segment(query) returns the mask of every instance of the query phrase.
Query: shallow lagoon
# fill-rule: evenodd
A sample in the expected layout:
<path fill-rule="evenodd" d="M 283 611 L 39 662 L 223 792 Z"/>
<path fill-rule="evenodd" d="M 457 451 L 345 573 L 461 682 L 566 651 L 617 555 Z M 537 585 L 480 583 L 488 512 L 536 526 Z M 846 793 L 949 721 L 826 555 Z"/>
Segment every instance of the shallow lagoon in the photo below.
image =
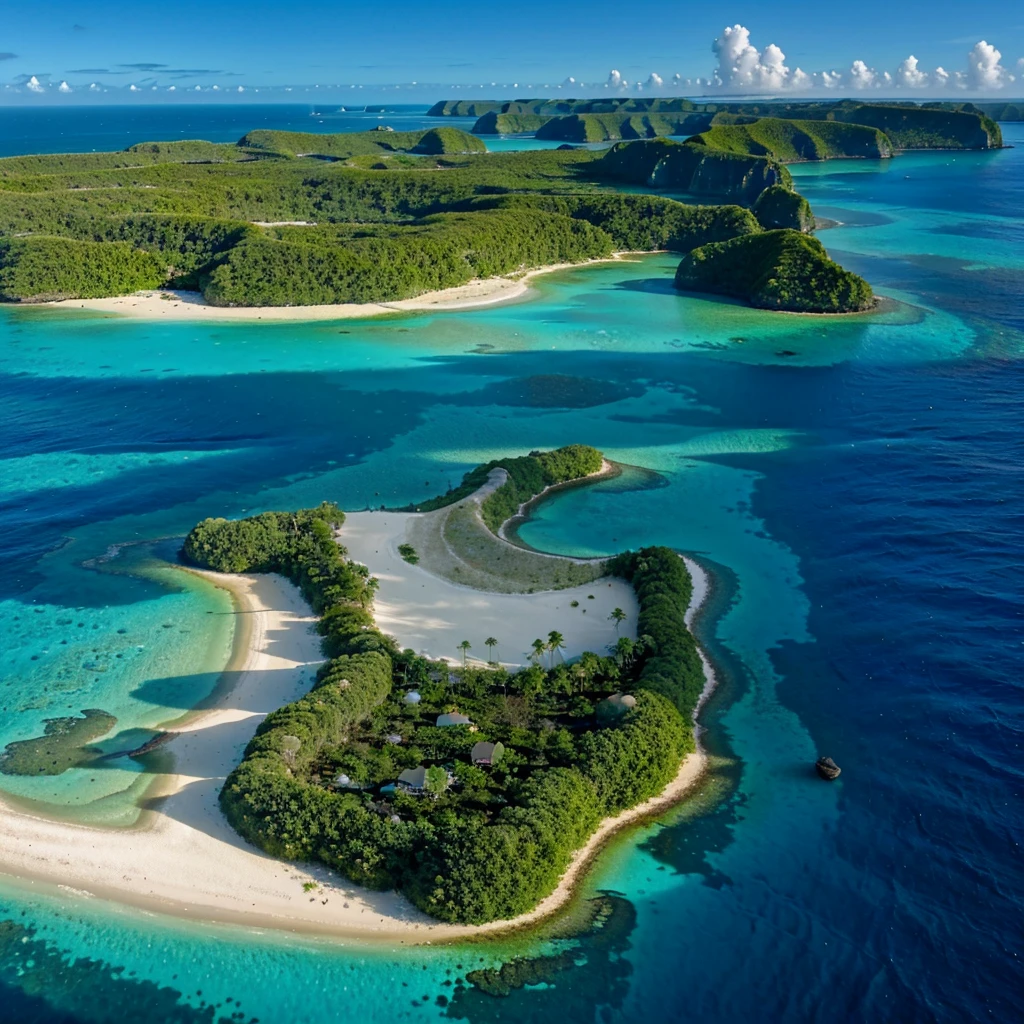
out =
<path fill-rule="evenodd" d="M 238 1012 L 265 1020 L 535 1019 L 628 1020 L 689 1014 L 707 1019 L 956 1020 L 1019 1016 L 1019 965 L 1011 953 L 1021 908 L 1013 886 L 1021 828 L 1012 763 L 1020 739 L 1019 624 L 1022 503 L 1017 441 L 1021 400 L 1020 149 L 948 160 L 948 153 L 795 170 L 813 205 L 844 225 L 821 235 L 828 248 L 897 302 L 884 313 L 835 321 L 777 315 L 671 292 L 667 256 L 543 277 L 531 301 L 477 312 L 315 325 L 157 325 L 0 309 L 0 385 L 9 414 L 2 432 L 3 635 L 11 639 L 0 679 L 0 743 L 37 734 L 43 719 L 94 706 L 116 713 L 120 729 L 155 728 L 210 691 L 231 644 L 223 596 L 167 566 L 174 542 L 197 518 L 335 499 L 348 509 L 432 495 L 492 453 L 582 441 L 661 474 L 664 486 L 630 489 L 606 485 L 560 494 L 520 534 L 538 548 L 597 554 L 644 543 L 670 543 L 716 567 L 720 587 L 703 636 L 727 677 L 705 718 L 716 769 L 702 793 L 663 822 L 618 839 L 588 883 L 624 894 L 635 914 L 612 949 L 582 938 L 577 967 L 503 1000 L 454 989 L 472 960 L 552 950 L 527 939 L 490 947 L 390 951 L 163 920 L 68 894 L 2 890 L 2 916 L 37 932 L 0 934 L 0 980 L 23 1020 L 119 1020 L 163 997 L 185 1021 Z M 127 769 L 0 782 L 56 812 L 127 822 L 145 777 Z M 845 767 L 839 785 L 821 785 L 807 769 L 820 750 Z M 87 996 L 91 975 L 83 956 L 103 961 L 107 1005 Z"/>

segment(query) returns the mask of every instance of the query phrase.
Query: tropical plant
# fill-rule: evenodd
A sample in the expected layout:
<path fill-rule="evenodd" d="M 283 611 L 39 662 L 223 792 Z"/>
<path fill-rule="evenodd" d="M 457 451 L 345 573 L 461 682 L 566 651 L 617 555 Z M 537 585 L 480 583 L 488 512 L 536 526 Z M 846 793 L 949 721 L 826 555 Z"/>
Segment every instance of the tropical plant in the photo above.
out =
<path fill-rule="evenodd" d="M 498 645 L 499 641 L 493 637 L 488 637 L 484 642 L 489 652 L 489 663 L 494 663 L 493 653 L 493 649 Z"/>
<path fill-rule="evenodd" d="M 542 639 L 538 638 L 532 642 L 532 652 L 529 657 L 534 661 L 535 665 L 539 663 L 544 653 L 548 648 L 546 643 Z"/>
<path fill-rule="evenodd" d="M 609 619 L 615 622 L 616 633 L 618 633 L 622 623 L 627 617 L 626 613 L 621 608 L 617 607 L 609 614 Z"/>
<path fill-rule="evenodd" d="M 458 649 L 462 651 L 464 664 L 466 668 L 468 652 L 472 649 L 469 640 L 462 640 L 458 646 Z"/>
<path fill-rule="evenodd" d="M 547 649 L 551 652 L 551 666 L 554 667 L 556 658 L 560 656 L 561 652 L 564 648 L 564 637 L 560 632 L 553 630 L 548 633 Z"/>

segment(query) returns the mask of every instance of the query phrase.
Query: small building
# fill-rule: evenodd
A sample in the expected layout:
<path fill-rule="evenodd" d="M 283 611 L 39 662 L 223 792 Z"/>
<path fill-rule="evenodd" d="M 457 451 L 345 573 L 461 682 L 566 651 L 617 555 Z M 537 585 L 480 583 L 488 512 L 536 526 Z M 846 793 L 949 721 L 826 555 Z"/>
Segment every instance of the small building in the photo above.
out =
<path fill-rule="evenodd" d="M 405 791 L 419 793 L 423 791 L 425 783 L 426 771 L 425 766 L 421 765 L 415 768 L 403 770 L 398 776 L 397 787 Z"/>
<path fill-rule="evenodd" d="M 413 690 L 406 693 L 403 698 L 405 703 L 411 705 L 415 705 L 420 703 L 422 698 L 418 691 Z"/>
<path fill-rule="evenodd" d="M 481 765 L 492 766 L 500 761 L 504 753 L 503 744 L 480 741 L 475 744 L 471 751 L 471 760 L 474 765 Z"/>
<path fill-rule="evenodd" d="M 436 727 L 466 726 L 473 726 L 469 717 L 456 712 L 439 715 L 436 720 Z"/>
<path fill-rule="evenodd" d="M 422 765 L 415 768 L 403 770 L 398 777 L 396 788 L 413 795 L 422 795 L 425 791 L 427 768 Z M 446 773 L 445 790 L 451 785 L 452 777 L 450 773 Z"/>

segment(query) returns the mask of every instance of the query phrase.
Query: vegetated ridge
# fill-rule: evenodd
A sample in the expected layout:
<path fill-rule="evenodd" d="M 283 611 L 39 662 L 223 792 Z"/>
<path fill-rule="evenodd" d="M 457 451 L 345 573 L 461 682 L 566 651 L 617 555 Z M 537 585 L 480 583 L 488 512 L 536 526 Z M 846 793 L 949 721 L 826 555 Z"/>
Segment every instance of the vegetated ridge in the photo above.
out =
<path fill-rule="evenodd" d="M 387 302 L 532 268 L 604 258 L 617 251 L 679 251 L 769 228 L 812 229 L 814 219 L 784 166 L 772 156 L 730 152 L 699 143 L 655 139 L 617 144 L 606 152 L 572 151 L 485 153 L 481 140 L 450 126 L 425 131 L 322 135 L 261 130 L 247 133 L 235 147 L 197 142 L 141 144 L 121 153 L 19 157 L 0 160 L 0 300 L 23 302 L 102 297 L 162 286 L 198 290 L 214 306 L 271 306 Z M 688 194 L 693 203 L 649 195 L 650 189 Z M 629 194 L 629 185 L 642 186 L 645 195 Z"/>

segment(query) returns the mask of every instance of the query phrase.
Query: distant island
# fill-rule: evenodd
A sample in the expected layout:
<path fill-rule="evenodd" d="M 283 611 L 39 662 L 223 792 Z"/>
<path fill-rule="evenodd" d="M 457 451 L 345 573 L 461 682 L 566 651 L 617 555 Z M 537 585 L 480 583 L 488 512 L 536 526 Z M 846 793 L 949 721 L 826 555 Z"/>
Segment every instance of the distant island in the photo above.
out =
<path fill-rule="evenodd" d="M 795 192 L 787 162 L 854 157 L 886 158 L 910 148 L 989 149 L 1003 144 L 998 126 L 978 108 L 838 103 L 696 105 L 683 99 L 622 101 L 519 101 L 494 106 L 470 104 L 496 130 L 531 130 L 540 137 L 585 140 L 637 137 L 605 148 L 488 153 L 480 138 L 448 124 L 417 132 L 378 131 L 327 135 L 267 130 L 248 132 L 235 145 L 194 141 L 142 143 L 121 152 L 13 157 L 0 160 L 0 302 L 29 302 L 100 298 L 162 288 L 199 293 L 208 307 L 304 307 L 393 303 L 548 267 L 610 258 L 614 253 L 668 251 L 686 257 L 674 280 L 678 288 L 726 294 L 773 310 L 846 314 L 872 306 L 871 286 L 830 261 L 821 246 L 768 240 L 708 251 L 704 248 L 772 231 L 813 232 L 816 220 L 806 200 Z M 741 253 L 757 251 L 758 271 L 767 280 L 789 277 L 771 296 L 723 277 Z M 431 113 L 441 118 L 470 110 L 459 103 L 435 105 Z"/>
<path fill-rule="evenodd" d="M 842 132 L 829 131 L 830 126 L 847 124 L 873 127 L 886 135 L 874 156 L 889 156 L 904 150 L 927 148 L 974 149 L 998 148 L 1003 144 L 997 120 L 1018 121 L 1024 118 L 1024 109 L 1013 103 L 932 102 L 921 104 L 903 102 L 867 103 L 851 100 L 798 102 L 775 100 L 744 102 L 696 102 L 682 98 L 609 97 L 600 99 L 547 99 L 503 101 L 453 101 L 436 103 L 427 114 L 436 117 L 478 117 L 471 131 L 477 135 L 535 133 L 537 137 L 575 142 L 595 142 L 671 136 L 693 136 L 721 126 L 769 121 L 800 121 L 825 123 L 822 128 L 840 147 L 796 154 L 789 159 L 826 159 L 832 156 L 870 155 L 856 152 L 842 153 Z"/>
<path fill-rule="evenodd" d="M 569 665 L 560 655 L 566 639 L 556 631 L 536 639 L 530 666 L 512 672 L 498 664 L 499 637 L 458 644 L 462 664 L 433 661 L 398 645 L 375 625 L 372 609 L 376 580 L 345 557 L 345 515 L 328 504 L 294 513 L 267 513 L 240 521 L 205 520 L 185 540 L 183 555 L 191 564 L 225 572 L 280 572 L 298 585 L 316 613 L 327 658 L 309 694 L 266 717 L 220 794 L 223 810 L 238 833 L 277 858 L 321 861 L 363 886 L 404 892 L 420 909 L 443 921 L 476 924 L 519 917 L 547 897 L 600 822 L 657 796 L 678 774 L 694 743 L 693 717 L 706 684 L 704 666 L 686 620 L 693 587 L 683 560 L 671 549 L 652 547 L 583 565 L 596 590 L 606 587 L 600 577 L 625 578 L 636 594 L 637 618 L 616 607 L 607 617 L 608 649 L 585 653 Z M 605 465 L 600 451 L 575 444 L 555 451 L 493 461 L 468 474 L 462 486 L 428 506 L 452 510 L 440 529 L 461 531 L 463 549 L 479 550 L 463 531 L 494 531 L 525 502 L 545 489 L 592 476 Z M 501 559 L 518 550 L 492 533 L 486 570 L 513 579 Z M 546 558 L 545 572 L 565 572 L 567 560 Z M 398 548 L 405 560 L 416 560 L 415 546 L 405 542 Z M 486 661 L 466 659 L 472 649 L 486 650 Z"/>

